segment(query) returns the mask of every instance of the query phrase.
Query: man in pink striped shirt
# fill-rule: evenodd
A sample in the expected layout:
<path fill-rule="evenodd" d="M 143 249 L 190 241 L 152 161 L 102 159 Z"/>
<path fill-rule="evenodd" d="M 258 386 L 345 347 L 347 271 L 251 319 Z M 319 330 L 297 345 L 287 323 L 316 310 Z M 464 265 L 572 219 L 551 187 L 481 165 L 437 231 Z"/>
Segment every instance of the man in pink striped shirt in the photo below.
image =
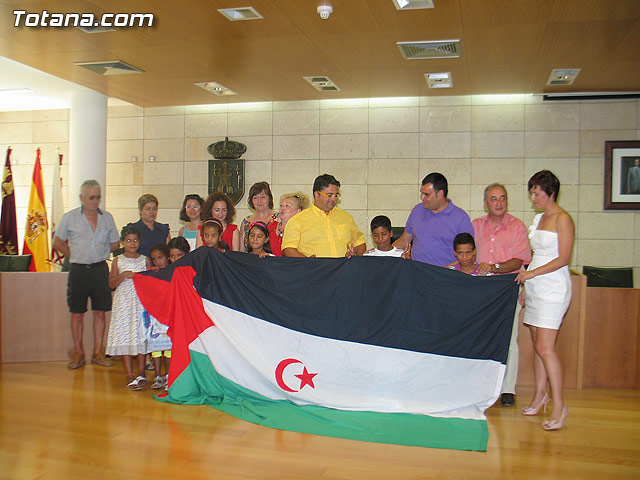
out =
<path fill-rule="evenodd" d="M 507 193 L 504 185 L 493 183 L 484 189 L 484 204 L 489 214 L 473 220 L 474 236 L 477 250 L 476 259 L 478 263 L 478 275 L 512 273 L 520 270 L 531 261 L 531 252 L 528 239 L 528 232 L 523 222 L 507 213 L 508 203 Z M 518 320 L 521 309 L 519 303 L 516 309 L 505 375 L 502 388 L 501 404 L 505 406 L 512 406 L 515 402 L 515 387 L 517 378 L 518 362 L 519 355 L 517 342 Z"/>

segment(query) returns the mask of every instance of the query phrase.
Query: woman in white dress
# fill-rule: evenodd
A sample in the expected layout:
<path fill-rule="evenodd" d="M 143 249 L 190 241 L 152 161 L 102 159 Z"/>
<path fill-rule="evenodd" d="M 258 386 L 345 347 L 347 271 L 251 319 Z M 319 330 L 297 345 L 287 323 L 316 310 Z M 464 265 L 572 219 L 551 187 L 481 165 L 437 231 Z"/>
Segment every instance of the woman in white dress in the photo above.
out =
<path fill-rule="evenodd" d="M 522 414 L 527 416 L 536 415 L 543 406 L 545 410 L 550 399 L 547 390 L 547 383 L 551 389 L 552 409 L 551 418 L 542 424 L 544 430 L 557 430 L 562 428 L 569 413 L 562 396 L 562 372 L 560 362 L 555 347 L 558 331 L 571 299 L 571 286 L 568 266 L 572 252 L 574 237 L 574 224 L 571 216 L 556 203 L 560 185 L 556 176 L 548 170 L 543 170 L 533 175 L 527 184 L 534 207 L 544 212 L 536 215 L 530 228 L 529 238 L 534 254 L 528 270 L 519 273 L 515 281 L 524 286 L 521 302 L 525 308 L 524 322 L 529 328 L 534 350 L 535 391 L 529 406 L 523 409 Z"/>

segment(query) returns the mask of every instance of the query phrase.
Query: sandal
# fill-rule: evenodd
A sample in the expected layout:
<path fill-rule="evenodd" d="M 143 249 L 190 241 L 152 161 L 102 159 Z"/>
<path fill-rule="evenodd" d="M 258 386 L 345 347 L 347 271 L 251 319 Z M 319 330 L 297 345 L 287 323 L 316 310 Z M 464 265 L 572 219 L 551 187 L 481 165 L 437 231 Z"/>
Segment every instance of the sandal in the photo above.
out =
<path fill-rule="evenodd" d="M 109 367 L 113 366 L 113 362 L 110 358 L 106 358 L 104 354 L 94 354 L 90 363 L 104 367 Z"/>
<path fill-rule="evenodd" d="M 151 387 L 153 389 L 162 389 L 164 386 L 165 385 L 164 378 L 163 376 L 156 376 L 154 380 L 154 382 Z"/>
<path fill-rule="evenodd" d="M 67 364 L 67 368 L 70 369 L 78 369 L 84 366 L 85 364 L 85 359 L 84 355 L 80 354 L 75 354 L 72 360 Z"/>
<path fill-rule="evenodd" d="M 127 386 L 130 390 L 134 391 L 138 391 L 143 389 L 144 384 L 140 382 L 140 377 L 136 377 L 127 384 Z M 134 376 L 128 376 L 127 379 L 128 380 Z M 146 379 L 145 382 L 146 384 Z"/>

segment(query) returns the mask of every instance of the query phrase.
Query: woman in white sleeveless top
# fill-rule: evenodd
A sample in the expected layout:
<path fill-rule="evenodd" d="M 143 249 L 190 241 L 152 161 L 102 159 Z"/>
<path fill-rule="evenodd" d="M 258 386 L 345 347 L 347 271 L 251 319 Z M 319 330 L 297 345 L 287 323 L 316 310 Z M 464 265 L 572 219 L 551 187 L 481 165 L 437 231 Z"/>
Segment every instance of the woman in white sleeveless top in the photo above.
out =
<path fill-rule="evenodd" d="M 529 238 L 534 254 L 528 269 L 517 276 L 516 281 L 524 285 L 522 298 L 524 302 L 525 311 L 524 322 L 529 328 L 534 349 L 535 392 L 529 406 L 523 409 L 522 414 L 527 416 L 536 415 L 543 406 L 545 410 L 550 399 L 547 389 L 547 383 L 551 389 L 552 409 L 551 418 L 542 424 L 544 430 L 557 430 L 562 428 L 569 413 L 562 396 L 562 372 L 559 358 L 555 350 L 556 338 L 563 318 L 571 300 L 571 286 L 568 266 L 572 252 L 574 237 L 574 224 L 571 216 L 556 203 L 560 187 L 557 177 L 549 170 L 543 170 L 533 175 L 527 184 L 534 207 L 544 212 L 536 215 L 530 228 Z"/>

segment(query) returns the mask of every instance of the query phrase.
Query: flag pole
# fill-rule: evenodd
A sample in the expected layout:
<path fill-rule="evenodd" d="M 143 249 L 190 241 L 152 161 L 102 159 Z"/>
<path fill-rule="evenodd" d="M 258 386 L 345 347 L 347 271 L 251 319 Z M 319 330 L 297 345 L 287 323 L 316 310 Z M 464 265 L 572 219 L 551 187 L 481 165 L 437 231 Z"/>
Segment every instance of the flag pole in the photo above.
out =
<path fill-rule="evenodd" d="M 63 253 L 58 250 L 54 247 L 56 230 L 64 213 L 62 194 L 62 179 L 60 175 L 60 168 L 62 164 L 63 155 L 60 152 L 59 146 L 57 146 L 56 151 L 58 158 L 54 165 L 52 183 L 52 194 L 50 222 L 51 228 L 51 259 L 49 260 L 53 271 L 62 271 L 65 257 Z"/>

